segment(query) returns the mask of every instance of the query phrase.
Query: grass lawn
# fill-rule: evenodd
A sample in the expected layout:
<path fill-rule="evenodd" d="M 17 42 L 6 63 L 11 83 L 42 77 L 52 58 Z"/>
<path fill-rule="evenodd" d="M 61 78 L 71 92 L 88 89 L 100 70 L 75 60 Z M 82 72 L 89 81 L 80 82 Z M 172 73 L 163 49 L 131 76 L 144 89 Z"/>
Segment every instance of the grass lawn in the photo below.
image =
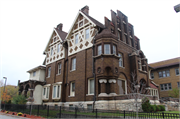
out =
<path fill-rule="evenodd" d="M 180 112 L 178 111 L 162 111 L 165 113 L 175 113 L 179 114 Z"/>

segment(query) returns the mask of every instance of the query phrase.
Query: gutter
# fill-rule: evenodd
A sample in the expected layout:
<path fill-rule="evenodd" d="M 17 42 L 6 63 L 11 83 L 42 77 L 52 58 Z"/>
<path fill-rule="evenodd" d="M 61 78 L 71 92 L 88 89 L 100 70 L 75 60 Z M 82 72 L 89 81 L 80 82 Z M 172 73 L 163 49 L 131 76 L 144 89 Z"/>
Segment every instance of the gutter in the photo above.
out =
<path fill-rule="evenodd" d="M 99 33 L 100 29 L 101 28 L 99 28 L 94 37 L 93 40 L 92 54 L 92 61 L 93 67 L 92 68 L 93 72 L 94 84 L 94 91 L 93 104 L 93 111 L 94 113 L 94 109 L 96 98 L 96 82 L 95 78 L 96 80 L 95 67 L 95 56 L 94 58 L 95 52 L 95 38 L 98 33 Z"/>

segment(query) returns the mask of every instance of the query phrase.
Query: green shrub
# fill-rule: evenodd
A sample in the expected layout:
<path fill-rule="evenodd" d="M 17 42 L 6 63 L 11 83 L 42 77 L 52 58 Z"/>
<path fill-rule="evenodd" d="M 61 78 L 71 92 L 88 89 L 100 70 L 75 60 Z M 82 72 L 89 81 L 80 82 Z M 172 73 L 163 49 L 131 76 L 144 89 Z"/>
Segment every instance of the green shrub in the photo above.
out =
<path fill-rule="evenodd" d="M 156 112 L 156 105 L 151 105 L 151 112 Z"/>
<path fill-rule="evenodd" d="M 142 105 L 141 103 L 143 111 L 146 112 L 150 112 L 151 110 L 151 105 L 148 98 L 146 97 L 145 96 L 142 100 Z"/>
<path fill-rule="evenodd" d="M 27 98 L 23 95 L 17 95 L 13 97 L 12 102 L 14 104 L 26 104 L 27 100 Z"/>
<path fill-rule="evenodd" d="M 165 106 L 163 105 L 159 105 L 160 109 L 161 107 L 160 111 L 165 111 Z"/>
<path fill-rule="evenodd" d="M 161 111 L 161 108 L 158 104 L 157 109 L 157 111 Z"/>

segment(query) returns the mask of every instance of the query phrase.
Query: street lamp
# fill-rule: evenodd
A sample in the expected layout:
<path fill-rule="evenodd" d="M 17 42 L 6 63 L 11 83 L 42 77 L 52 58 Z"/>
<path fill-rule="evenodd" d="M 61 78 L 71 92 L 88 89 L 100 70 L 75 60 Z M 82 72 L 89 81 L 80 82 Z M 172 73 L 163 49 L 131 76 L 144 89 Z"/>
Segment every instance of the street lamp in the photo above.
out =
<path fill-rule="evenodd" d="M 180 12 L 180 4 L 179 4 L 175 6 L 174 7 L 175 12 L 176 10 L 176 13 Z"/>
<path fill-rule="evenodd" d="M 7 77 L 3 77 L 3 79 L 5 79 L 5 84 L 4 84 L 4 91 L 3 91 L 3 94 L 5 92 L 5 86 L 6 86 Z M 5 104 L 4 104 L 4 110 L 5 110 Z M 4 96 L 3 97 L 4 98 Z M 4 102 L 5 103 L 5 102 Z"/>

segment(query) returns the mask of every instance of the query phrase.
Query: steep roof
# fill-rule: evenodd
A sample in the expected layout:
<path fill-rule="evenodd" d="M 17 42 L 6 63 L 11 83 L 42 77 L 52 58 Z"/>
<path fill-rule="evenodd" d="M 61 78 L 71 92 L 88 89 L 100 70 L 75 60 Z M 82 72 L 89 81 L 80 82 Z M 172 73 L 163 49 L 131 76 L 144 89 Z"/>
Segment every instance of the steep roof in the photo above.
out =
<path fill-rule="evenodd" d="M 103 38 L 111 38 L 118 39 L 118 37 L 110 32 L 109 29 L 105 28 L 107 29 L 103 29 L 101 33 L 99 33 L 96 37 L 96 39 Z"/>
<path fill-rule="evenodd" d="M 62 41 L 64 41 L 68 33 L 67 33 L 63 31 L 61 31 L 56 28 L 55 29 L 60 37 L 61 37 Z"/>
<path fill-rule="evenodd" d="M 166 60 L 153 63 L 149 64 L 149 66 L 153 67 L 155 69 L 166 67 L 177 65 L 178 65 L 180 61 L 180 57 L 175 58 Z"/>
<path fill-rule="evenodd" d="M 101 23 L 87 14 L 85 12 L 81 11 L 81 12 L 87 16 L 91 21 L 99 27 L 101 28 L 105 28 L 105 26 Z"/>

